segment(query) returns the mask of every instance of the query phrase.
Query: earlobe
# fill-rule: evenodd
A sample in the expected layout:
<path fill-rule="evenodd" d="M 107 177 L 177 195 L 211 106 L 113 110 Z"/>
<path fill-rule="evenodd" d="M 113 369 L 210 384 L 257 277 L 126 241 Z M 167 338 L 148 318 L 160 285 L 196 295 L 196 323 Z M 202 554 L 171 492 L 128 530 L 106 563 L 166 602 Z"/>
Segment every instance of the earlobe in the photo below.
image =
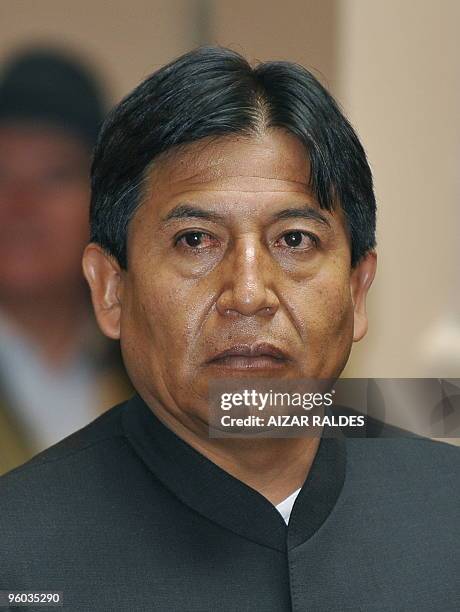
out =
<path fill-rule="evenodd" d="M 85 249 L 82 262 L 84 275 L 90 287 L 94 312 L 100 328 L 105 335 L 113 339 L 119 339 L 120 335 L 122 280 L 120 267 L 116 259 L 109 255 L 97 244 L 91 243 Z"/>
<path fill-rule="evenodd" d="M 377 256 L 375 252 L 371 251 L 364 256 L 352 271 L 350 279 L 350 286 L 354 312 L 354 324 L 353 341 L 356 342 L 362 339 L 366 334 L 368 327 L 368 319 L 366 309 L 366 301 L 368 292 L 375 276 L 377 260 Z"/>

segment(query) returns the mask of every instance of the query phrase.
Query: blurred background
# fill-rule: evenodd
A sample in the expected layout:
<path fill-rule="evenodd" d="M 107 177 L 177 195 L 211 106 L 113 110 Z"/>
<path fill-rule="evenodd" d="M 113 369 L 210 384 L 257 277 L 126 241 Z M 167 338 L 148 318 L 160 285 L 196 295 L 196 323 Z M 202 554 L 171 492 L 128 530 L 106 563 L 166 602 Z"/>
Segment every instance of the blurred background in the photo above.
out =
<path fill-rule="evenodd" d="M 5 86 L 6 107 L 0 106 L 0 377 L 0 472 L 72 432 L 130 393 L 115 343 L 108 343 L 97 333 L 80 273 L 79 257 L 87 237 L 88 170 L 94 134 L 106 110 L 149 74 L 183 52 L 201 44 L 219 44 L 240 51 L 252 61 L 278 59 L 297 61 L 311 70 L 334 95 L 362 139 L 373 169 L 378 205 L 378 272 L 369 300 L 370 327 L 367 337 L 355 347 L 344 375 L 356 377 L 401 378 L 418 377 L 460 378 L 460 171 L 460 78 L 458 44 L 459 0 L 283 0 L 135 0 L 127 1 L 0 0 L 0 80 Z M 49 49 L 64 53 L 62 63 L 54 64 Z M 26 57 L 29 49 L 43 49 L 37 61 Z M 85 111 L 81 116 L 74 115 L 75 99 Z M 44 90 L 44 103 L 34 99 L 37 90 Z M 34 86 L 21 90 L 21 78 Z M 59 95 L 65 80 L 68 97 Z M 66 212 L 57 204 L 67 198 Z M 13 112 L 23 105 L 21 117 Z"/>

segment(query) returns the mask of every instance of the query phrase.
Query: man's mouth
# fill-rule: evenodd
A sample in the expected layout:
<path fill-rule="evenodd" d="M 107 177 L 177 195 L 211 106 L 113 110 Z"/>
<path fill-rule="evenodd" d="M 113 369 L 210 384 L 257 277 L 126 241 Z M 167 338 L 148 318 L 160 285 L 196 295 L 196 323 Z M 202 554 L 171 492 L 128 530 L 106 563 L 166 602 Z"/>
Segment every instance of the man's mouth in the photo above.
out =
<path fill-rule="evenodd" d="M 242 370 L 279 369 L 285 367 L 290 360 L 284 351 L 270 343 L 260 342 L 252 345 L 246 344 L 237 344 L 223 350 L 214 355 L 208 362 L 208 364 L 225 369 Z"/>

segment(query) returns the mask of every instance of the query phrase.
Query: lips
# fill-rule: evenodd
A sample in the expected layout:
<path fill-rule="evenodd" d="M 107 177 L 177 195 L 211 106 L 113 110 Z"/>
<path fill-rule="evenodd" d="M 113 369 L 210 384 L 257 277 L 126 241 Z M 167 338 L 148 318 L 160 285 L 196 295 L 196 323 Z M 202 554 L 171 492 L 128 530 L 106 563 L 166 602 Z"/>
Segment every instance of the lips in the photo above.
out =
<path fill-rule="evenodd" d="M 284 366 L 289 359 L 288 355 L 279 348 L 269 343 L 264 342 L 260 342 L 256 344 L 237 344 L 223 350 L 214 355 L 207 363 L 237 369 L 262 368 L 274 368 Z"/>

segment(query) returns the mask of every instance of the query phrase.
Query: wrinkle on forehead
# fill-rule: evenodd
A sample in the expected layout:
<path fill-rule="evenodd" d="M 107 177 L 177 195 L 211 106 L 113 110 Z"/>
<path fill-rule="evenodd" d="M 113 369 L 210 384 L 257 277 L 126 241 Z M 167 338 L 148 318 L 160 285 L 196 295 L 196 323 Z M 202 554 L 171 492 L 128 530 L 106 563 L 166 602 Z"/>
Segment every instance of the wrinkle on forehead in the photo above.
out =
<path fill-rule="evenodd" d="M 274 191 L 284 190 L 283 184 L 291 184 L 290 189 L 295 186 L 299 190 L 308 190 L 310 182 L 310 165 L 308 156 L 302 143 L 292 135 L 282 129 L 271 130 L 261 136 L 250 137 L 238 135 L 204 139 L 181 147 L 153 161 L 148 177 L 149 186 L 153 187 L 158 183 L 167 184 L 169 189 L 173 183 L 194 185 L 201 184 L 214 185 L 218 183 L 222 186 L 238 183 L 238 189 L 259 182 L 265 192 L 269 181 L 276 183 Z M 249 191 L 258 191 L 252 186 Z"/>

